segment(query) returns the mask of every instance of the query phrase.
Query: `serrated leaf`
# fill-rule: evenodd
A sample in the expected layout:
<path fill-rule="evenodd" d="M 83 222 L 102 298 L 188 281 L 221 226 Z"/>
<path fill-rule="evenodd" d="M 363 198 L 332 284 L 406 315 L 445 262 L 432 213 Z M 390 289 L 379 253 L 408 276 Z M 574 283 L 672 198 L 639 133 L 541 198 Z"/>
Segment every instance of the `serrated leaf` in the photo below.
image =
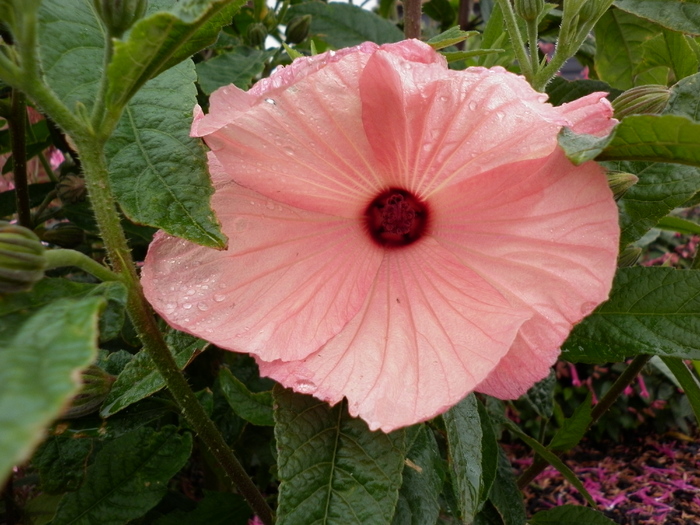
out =
<path fill-rule="evenodd" d="M 49 493 L 61 493 L 77 489 L 83 478 L 86 462 L 94 446 L 93 440 L 88 438 L 75 438 L 71 436 L 58 435 L 49 437 L 37 450 L 32 459 L 32 466 L 39 471 L 41 491 Z"/>
<path fill-rule="evenodd" d="M 395 42 L 403 40 L 403 34 L 394 24 L 370 11 L 363 9 L 356 5 L 333 2 L 329 3 L 313 1 L 294 5 L 288 10 L 287 19 L 307 14 L 312 15 L 310 34 L 316 36 L 334 48 L 350 47 L 368 41 L 380 44 Z"/>
<path fill-rule="evenodd" d="M 526 515 L 522 492 L 518 489 L 512 466 L 505 452 L 499 446 L 498 455 L 498 465 L 496 473 L 496 477 L 489 496 L 489 501 L 499 515 L 504 525 L 524 525 L 526 520 Z"/>
<path fill-rule="evenodd" d="M 500 54 L 504 52 L 504 49 L 477 49 L 473 50 L 466 51 L 446 52 L 440 52 L 446 59 L 448 63 L 450 63 L 469 58 L 482 56 L 492 54 Z"/>
<path fill-rule="evenodd" d="M 311 525 L 318 524 L 333 525 L 383 525 L 391 523 L 401 483 L 401 474 L 404 464 L 404 431 L 385 434 L 380 431 L 370 432 L 365 422 L 348 415 L 345 401 L 333 407 L 313 397 L 298 394 L 277 385 L 273 391 L 275 402 L 275 434 L 278 451 L 278 473 L 280 480 L 278 514 L 278 525 Z"/>
<path fill-rule="evenodd" d="M 475 31 L 464 31 L 459 28 L 459 26 L 455 26 L 433 37 L 426 42 L 428 44 L 436 50 L 439 50 L 464 41 L 479 33 Z M 428 4 L 424 4 L 425 7 Z"/>
<path fill-rule="evenodd" d="M 613 101 L 623 91 L 613 88 L 605 82 L 594 80 L 580 80 L 570 81 L 558 76 L 553 78 L 546 87 L 546 92 L 549 96 L 549 102 L 556 106 L 573 101 L 595 92 L 609 92 L 608 100 Z"/>
<path fill-rule="evenodd" d="M 663 113 L 685 116 L 697 122 L 700 122 L 700 97 L 697 96 L 700 91 L 700 72 L 685 78 L 674 85 L 670 89 L 671 94 Z"/>
<path fill-rule="evenodd" d="M 238 416 L 255 425 L 264 426 L 274 426 L 273 411 L 272 407 L 273 401 L 271 392 L 264 392 L 254 393 L 249 390 L 244 383 L 234 377 L 229 369 L 223 368 L 220 372 L 218 378 L 221 387 L 221 391 L 232 409 Z"/>
<path fill-rule="evenodd" d="M 550 419 L 553 413 L 554 399 L 554 389 L 557 383 L 556 377 L 552 369 L 548 375 L 530 388 L 523 397 L 532 407 L 538 415 L 546 419 Z"/>
<path fill-rule="evenodd" d="M 643 54 L 642 59 L 635 69 L 635 75 L 660 67 L 664 70 L 663 78 L 657 83 L 666 85 L 668 81 L 668 75 L 667 71 L 672 73 L 675 82 L 698 72 L 698 60 L 685 36 L 673 31 L 665 30 L 660 34 L 645 41 L 642 45 Z M 652 83 L 651 79 L 644 83 Z"/>
<path fill-rule="evenodd" d="M 574 505 L 562 505 L 548 510 L 536 513 L 529 521 L 529 525 L 551 525 L 574 524 L 599 525 L 614 525 L 615 523 L 600 512 L 590 508 Z"/>
<path fill-rule="evenodd" d="M 627 357 L 645 354 L 692 359 L 700 359 L 700 297 L 696 294 L 700 286 L 700 270 L 678 270 L 660 267 L 634 267 L 618 270 L 609 299 L 595 310 L 592 314 L 576 326 L 562 347 L 562 358 L 572 362 L 602 363 L 623 361 Z"/>
<path fill-rule="evenodd" d="M 247 525 L 250 512 L 248 505 L 242 497 L 236 494 L 208 491 L 204 489 L 204 498 L 198 501 L 196 508 L 189 512 L 177 510 L 155 521 L 154 525 Z"/>
<path fill-rule="evenodd" d="M 571 417 L 565 419 L 561 426 L 557 431 L 553 437 L 547 448 L 554 451 L 568 451 L 578 444 L 585 434 L 589 427 L 592 421 L 591 412 L 591 403 L 592 397 L 590 391 L 586 398 L 575 410 Z"/>
<path fill-rule="evenodd" d="M 233 84 L 244 90 L 249 89 L 255 77 L 263 72 L 266 60 L 273 55 L 275 51 L 264 51 L 242 46 L 238 46 L 230 52 L 223 53 L 209 60 L 196 64 L 196 70 L 199 84 L 204 94 L 210 94 L 218 88 L 226 85 Z M 295 51 L 288 47 L 287 53 Z M 304 56 L 298 53 L 299 56 Z"/>
<path fill-rule="evenodd" d="M 106 418 L 122 410 L 130 405 L 155 393 L 165 386 L 165 382 L 149 355 L 142 349 L 124 368 L 115 381 L 110 392 L 102 405 L 100 415 Z M 193 336 L 172 330 L 166 334 L 166 341 L 176 363 L 180 369 L 184 369 L 204 348 L 208 343 Z"/>
<path fill-rule="evenodd" d="M 214 43 L 222 26 L 230 24 L 232 17 L 245 2 L 241 0 L 190 0 L 177 4 L 172 12 L 156 12 L 136 22 L 125 41 L 117 40 L 114 45 L 114 54 L 107 71 L 109 82 L 106 100 L 108 107 L 121 109 L 147 81 L 190 57 L 194 53 Z M 151 13 L 159 7 L 171 6 L 171 2 L 155 2 L 151 1 Z"/>
<path fill-rule="evenodd" d="M 150 81 L 130 100 L 114 133 L 105 146 L 113 190 L 127 216 L 135 222 L 160 228 L 171 234 L 205 246 L 221 248 L 227 243 L 208 204 L 213 191 L 208 174 L 204 149 L 200 141 L 189 136 L 192 109 L 196 103 L 195 74 L 193 62 L 187 60 Z"/>
<path fill-rule="evenodd" d="M 61 299 L 39 310 L 25 320 L 13 338 L 0 346 L 0 485 L 15 464 L 24 461 L 43 437 L 45 427 L 60 414 L 63 408 L 80 389 L 79 371 L 89 365 L 97 356 L 97 321 L 100 308 L 104 306 L 104 299 L 100 297 L 90 297 L 77 300 Z"/>
<path fill-rule="evenodd" d="M 487 414 L 474 395 L 471 394 L 443 415 L 447 432 L 453 478 L 458 496 L 463 521 L 471 523 L 485 501 L 496 474 L 498 447 L 495 436 Z"/>
<path fill-rule="evenodd" d="M 642 59 L 643 50 L 642 45 L 648 39 L 660 34 L 660 28 L 652 23 L 627 12 L 616 9 L 610 9 L 600 18 L 595 27 L 596 48 L 595 59 L 595 68 L 599 78 L 614 87 L 623 90 L 627 90 L 635 85 L 634 70 Z"/>
<path fill-rule="evenodd" d="M 393 519 L 392 525 L 423 525 L 436 523 L 440 510 L 440 504 L 439 500 L 445 476 L 445 471 L 436 440 L 431 430 L 425 424 L 421 424 L 407 429 L 406 433 L 412 437 L 411 444 L 406 457 L 406 464 L 403 469 L 403 482 L 400 489 L 398 502 Z"/>
<path fill-rule="evenodd" d="M 190 434 L 179 435 L 174 427 L 165 427 L 160 432 L 146 427 L 126 434 L 106 444 L 95 457 L 95 461 L 88 469 L 84 483 L 76 492 L 67 493 L 61 501 L 51 525 L 121 525 L 141 516 L 158 503 L 167 492 L 167 483 L 182 467 L 191 455 L 192 439 Z"/>
<path fill-rule="evenodd" d="M 695 0 L 615 0 L 615 6 L 623 10 L 652 21 L 672 30 L 691 34 L 700 35 L 700 2 Z"/>
<path fill-rule="evenodd" d="M 700 422 L 700 382 L 696 376 L 681 359 L 668 357 L 660 357 L 663 362 L 677 380 L 686 395 L 695 415 L 697 422 Z"/>

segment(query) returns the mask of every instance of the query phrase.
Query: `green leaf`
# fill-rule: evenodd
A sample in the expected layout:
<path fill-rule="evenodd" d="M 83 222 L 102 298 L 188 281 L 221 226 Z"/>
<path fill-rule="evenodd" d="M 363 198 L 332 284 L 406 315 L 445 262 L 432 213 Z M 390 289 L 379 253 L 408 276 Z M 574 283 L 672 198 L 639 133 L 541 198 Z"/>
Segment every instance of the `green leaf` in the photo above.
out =
<path fill-rule="evenodd" d="M 623 10 L 652 21 L 672 30 L 696 35 L 700 35 L 700 2 L 696 0 L 615 0 L 615 6 Z"/>
<path fill-rule="evenodd" d="M 700 235 L 700 224 L 684 219 L 677 217 L 664 217 L 657 223 L 656 227 L 665 230 L 688 235 Z"/>
<path fill-rule="evenodd" d="M 496 473 L 496 477 L 489 498 L 489 502 L 494 508 L 499 515 L 504 525 L 525 525 L 526 515 L 522 493 L 518 488 L 511 463 L 503 450 L 499 446 L 498 455 L 498 465 Z"/>
<path fill-rule="evenodd" d="M 41 309 L 23 322 L 13 339 L 0 346 L 0 485 L 14 465 L 25 460 L 43 437 L 45 427 L 60 414 L 67 402 L 80 390 L 79 371 L 89 365 L 97 355 L 97 326 L 98 314 L 105 301 L 100 297 L 90 297 L 77 300 L 61 299 Z"/>
<path fill-rule="evenodd" d="M 84 474 L 85 465 L 94 446 L 93 440 L 88 438 L 75 438 L 71 436 L 58 435 L 50 437 L 40 445 L 32 458 L 32 466 L 39 471 L 41 491 L 49 493 L 59 493 L 76 490 L 82 481 Z"/>
<path fill-rule="evenodd" d="M 609 92 L 608 100 L 613 100 L 623 91 L 613 88 L 605 82 L 594 80 L 582 80 L 570 81 L 558 76 L 553 78 L 546 87 L 546 91 L 549 96 L 549 102 L 556 106 L 573 101 L 595 92 Z"/>
<path fill-rule="evenodd" d="M 196 508 L 192 511 L 188 512 L 177 510 L 155 521 L 155 525 L 247 525 L 250 512 L 248 505 L 242 497 L 236 494 L 209 491 L 204 489 L 204 498 L 199 501 Z"/>
<path fill-rule="evenodd" d="M 413 439 L 407 454 L 406 463 L 403 469 L 403 482 L 400 489 L 398 502 L 393 519 L 392 525 L 423 525 L 436 523 L 440 510 L 439 498 L 441 493 L 445 476 L 445 470 L 435 437 L 431 430 L 423 423 L 407 429 L 407 435 L 411 435 Z"/>
<path fill-rule="evenodd" d="M 403 34 L 394 24 L 358 6 L 344 3 L 329 3 L 313 1 L 294 5 L 288 10 L 287 19 L 307 14 L 312 15 L 310 34 L 316 36 L 333 47 L 340 48 L 353 46 L 369 40 L 378 44 L 396 42 L 403 39 Z"/>
<path fill-rule="evenodd" d="M 231 84 L 245 90 L 249 89 L 255 77 L 263 72 L 266 60 L 273 55 L 275 51 L 263 51 L 238 45 L 232 52 L 223 53 L 209 60 L 196 64 L 196 70 L 199 84 L 205 94 L 210 94 L 220 87 Z"/>
<path fill-rule="evenodd" d="M 698 73 L 698 59 L 685 36 L 674 31 L 664 30 L 662 33 L 646 41 L 642 45 L 643 54 L 642 59 L 635 69 L 635 75 L 660 67 L 665 71 L 662 80 L 656 83 L 666 85 L 668 81 L 668 72 L 673 73 L 673 80 L 677 81 L 694 74 Z M 644 83 L 652 83 L 651 79 Z"/>
<path fill-rule="evenodd" d="M 562 505 L 548 510 L 536 513 L 529 521 L 529 525 L 551 525 L 574 524 L 599 525 L 613 525 L 616 523 L 609 519 L 602 513 L 593 509 L 576 505 Z"/>
<path fill-rule="evenodd" d="M 506 422 L 508 429 L 516 435 L 545 460 L 560 472 L 565 479 L 579 491 L 584 498 L 591 506 L 595 507 L 596 505 L 593 499 L 581 482 L 576 476 L 574 472 L 569 469 L 559 457 L 550 451 L 540 443 L 523 432 L 511 421 Z"/>
<path fill-rule="evenodd" d="M 478 65 L 485 67 L 492 67 L 497 65 L 504 66 L 511 64 L 515 55 L 511 43 L 504 26 L 504 18 L 499 4 L 497 2 L 493 7 L 493 9 L 482 34 L 481 47 L 489 49 L 499 48 L 503 48 L 504 52 L 499 55 L 486 55 L 477 60 Z"/>
<path fill-rule="evenodd" d="M 404 464 L 404 431 L 385 434 L 380 431 L 370 432 L 365 421 L 348 416 L 345 400 L 333 407 L 312 397 L 294 393 L 277 386 L 273 391 L 275 402 L 275 434 L 278 450 L 278 474 L 281 481 L 279 489 L 278 525 L 310 525 L 314 524 L 363 525 L 390 524 L 401 484 L 401 474 Z"/>
<path fill-rule="evenodd" d="M 495 478 L 498 458 L 498 446 L 487 412 L 472 393 L 463 400 L 443 415 L 450 452 L 452 473 L 458 495 L 463 522 L 471 523 L 487 498 L 491 486 Z"/>
<path fill-rule="evenodd" d="M 523 397 L 532 407 L 538 415 L 546 419 L 550 419 L 553 413 L 554 401 L 554 391 L 557 381 L 552 369 L 548 376 L 537 383 L 527 391 Z"/>
<path fill-rule="evenodd" d="M 455 22 L 456 12 L 448 0 L 430 0 L 422 4 L 423 13 L 441 24 L 442 27 L 447 27 Z"/>
<path fill-rule="evenodd" d="M 102 525 L 121 525 L 144 514 L 161 500 L 167 491 L 167 483 L 182 467 L 189 458 L 192 447 L 192 438 L 190 434 L 179 435 L 174 427 L 165 427 L 160 432 L 144 427 L 124 435 L 106 444 L 96 456 L 94 463 L 88 468 L 83 485 L 75 492 L 67 493 L 62 500 L 51 525 L 92 525 L 98 523 Z"/>
<path fill-rule="evenodd" d="M 678 270 L 660 267 L 634 267 L 618 270 L 609 300 L 597 308 L 594 313 L 576 326 L 562 347 L 562 358 L 572 362 L 602 363 L 623 361 L 626 357 L 647 354 L 688 359 L 700 359 L 700 296 L 696 293 L 700 286 L 700 270 Z"/>
<path fill-rule="evenodd" d="M 106 152 L 113 189 L 126 215 L 135 222 L 160 228 L 171 234 L 205 246 L 220 248 L 226 245 L 226 241 L 209 206 L 210 197 L 213 193 L 207 169 L 205 152 L 200 140 L 189 137 L 192 109 L 196 103 L 195 73 L 193 63 L 187 60 L 147 83 L 129 102 L 113 135 L 106 144 Z"/>
<path fill-rule="evenodd" d="M 592 421 L 591 412 L 591 404 L 592 396 L 590 391 L 585 400 L 577 406 L 572 416 L 564 420 L 561 427 L 557 431 L 549 444 L 547 448 L 554 451 L 568 451 L 578 444 L 585 434 L 589 427 Z"/>
<path fill-rule="evenodd" d="M 459 28 L 459 26 L 455 26 L 433 37 L 426 42 L 428 44 L 436 50 L 439 50 L 456 44 L 462 42 L 479 33 L 475 31 L 464 31 Z M 428 4 L 424 4 L 425 7 Z"/>
<path fill-rule="evenodd" d="M 122 410 L 130 405 L 155 393 L 165 386 L 165 382 L 149 355 L 142 349 L 124 368 L 115 381 L 110 392 L 102 405 L 100 415 L 106 418 Z M 206 347 L 207 343 L 199 339 L 184 333 L 171 330 L 166 335 L 166 341 L 178 367 L 184 369 Z"/>
<path fill-rule="evenodd" d="M 476 49 L 474 50 L 465 51 L 447 52 L 441 52 L 446 59 L 448 63 L 464 60 L 468 58 L 477 57 L 492 54 L 499 54 L 505 51 L 502 49 Z"/>
<path fill-rule="evenodd" d="M 700 91 L 700 72 L 691 76 L 685 78 L 670 88 L 671 93 L 666 107 L 663 113 L 685 116 L 697 122 L 700 122 L 700 97 L 697 96 Z"/>
<path fill-rule="evenodd" d="M 218 377 L 222 393 L 233 410 L 238 416 L 255 425 L 264 426 L 274 426 L 273 411 L 272 407 L 273 401 L 271 392 L 252 393 L 243 382 L 234 377 L 230 370 L 226 368 L 222 368 Z"/>
<path fill-rule="evenodd" d="M 629 89 L 635 85 L 634 70 L 641 61 L 643 53 L 642 43 L 660 33 L 660 28 L 648 21 L 618 9 L 610 9 L 600 18 L 595 27 L 596 48 L 595 59 L 595 68 L 599 78 L 613 87 L 623 90 Z"/>
<path fill-rule="evenodd" d="M 109 82 L 106 100 L 109 107 L 121 109 L 147 81 L 190 57 L 194 53 L 214 43 L 222 26 L 230 24 L 233 16 L 245 2 L 241 0 L 188 0 L 177 4 L 171 12 L 156 12 L 136 22 L 129 33 L 126 41 L 116 40 L 114 46 L 114 54 L 107 71 Z M 162 1 L 157 3 L 152 1 L 152 12 L 159 7 L 172 6 L 172 2 Z"/>
<path fill-rule="evenodd" d="M 696 417 L 696 421 L 700 422 L 700 382 L 696 376 L 681 359 L 668 357 L 660 357 L 678 381 L 686 395 Z"/>
<path fill-rule="evenodd" d="M 558 135 L 558 144 L 572 163 L 576 165 L 580 165 L 599 156 L 608 144 L 612 141 L 615 130 L 609 135 L 605 137 L 598 137 L 586 134 L 577 134 L 565 127 L 561 129 Z"/>

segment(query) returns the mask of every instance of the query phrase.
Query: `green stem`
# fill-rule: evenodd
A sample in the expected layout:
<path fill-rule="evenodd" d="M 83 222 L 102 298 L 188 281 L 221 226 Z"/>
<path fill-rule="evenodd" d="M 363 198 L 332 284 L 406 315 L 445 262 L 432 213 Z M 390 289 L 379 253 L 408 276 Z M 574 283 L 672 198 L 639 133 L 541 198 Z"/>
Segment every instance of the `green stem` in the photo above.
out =
<path fill-rule="evenodd" d="M 49 178 L 52 182 L 56 183 L 59 181 L 43 151 L 38 153 L 38 157 L 41 164 Z"/>
<path fill-rule="evenodd" d="M 15 188 L 16 204 L 19 224 L 27 228 L 32 229 L 32 225 L 28 186 L 27 173 L 26 142 L 26 105 L 23 93 L 13 88 L 12 95 L 11 115 L 8 121 L 11 136 L 13 167 L 13 177 Z"/>
<path fill-rule="evenodd" d="M 529 20 L 525 23 L 527 24 L 528 38 L 528 45 L 530 56 L 530 66 L 532 70 L 533 79 L 537 77 L 539 66 L 538 39 L 538 27 L 537 20 Z"/>
<path fill-rule="evenodd" d="M 511 40 L 516 57 L 520 65 L 521 71 L 528 81 L 532 83 L 533 79 L 533 72 L 530 63 L 518 26 L 517 20 L 511 4 L 510 0 L 497 0 L 503 14 L 506 28 Z"/>
<path fill-rule="evenodd" d="M 121 281 L 123 280 L 121 275 L 113 272 L 106 267 L 81 252 L 69 249 L 53 249 L 45 251 L 45 257 L 48 262 L 46 270 L 71 266 L 76 267 L 94 276 L 102 281 Z"/>
<path fill-rule="evenodd" d="M 33 225 L 37 226 L 42 223 L 46 220 L 40 220 L 42 214 L 50 204 L 57 196 L 57 191 L 52 189 L 46 196 L 40 205 L 38 206 L 33 215 L 32 222 Z"/>
<path fill-rule="evenodd" d="M 419 39 L 421 36 L 421 27 L 422 7 L 421 0 L 404 0 L 403 5 L 404 35 L 407 40 L 412 38 Z"/>
<path fill-rule="evenodd" d="M 193 429 L 220 463 L 239 491 L 262 521 L 267 525 L 272 525 L 274 520 L 272 512 L 259 491 L 248 476 L 219 431 L 204 410 L 192 391 L 169 350 L 157 325 L 155 317 L 144 296 L 119 219 L 110 185 L 102 144 L 95 141 L 77 143 L 85 174 L 86 183 L 96 217 L 111 263 L 120 274 L 129 291 L 127 310 L 148 354 L 165 381 L 167 387 Z"/>
<path fill-rule="evenodd" d="M 637 355 L 613 384 L 610 388 L 594 407 L 591 413 L 591 421 L 588 426 L 589 430 L 612 405 L 637 376 L 652 357 L 651 355 Z M 536 456 L 533 463 L 520 477 L 517 481 L 517 486 L 521 490 L 528 486 L 535 478 L 540 473 L 550 464 L 540 456 Z M 563 451 L 555 453 L 559 456 L 563 454 Z"/>
<path fill-rule="evenodd" d="M 104 113 L 106 96 L 109 83 L 107 71 L 113 55 L 113 43 L 112 38 L 109 33 L 105 31 L 105 45 L 103 61 L 103 73 L 101 77 L 100 84 L 95 102 L 93 108 L 91 119 L 93 129 L 100 129 L 101 124 L 104 117 Z"/>

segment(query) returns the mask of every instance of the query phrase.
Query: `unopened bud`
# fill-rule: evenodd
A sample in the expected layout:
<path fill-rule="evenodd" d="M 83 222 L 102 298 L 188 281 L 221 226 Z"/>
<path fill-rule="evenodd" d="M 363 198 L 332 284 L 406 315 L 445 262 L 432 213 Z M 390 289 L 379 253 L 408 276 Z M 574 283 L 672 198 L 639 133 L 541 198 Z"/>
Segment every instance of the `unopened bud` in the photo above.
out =
<path fill-rule="evenodd" d="M 618 255 L 618 268 L 624 268 L 634 266 L 639 259 L 642 253 L 642 249 L 636 246 L 629 245 Z"/>
<path fill-rule="evenodd" d="M 57 185 L 57 195 L 64 204 L 74 204 L 85 200 L 86 194 L 85 179 L 79 175 L 72 173 L 61 178 Z"/>
<path fill-rule="evenodd" d="M 637 183 L 639 179 L 636 175 L 630 173 L 611 171 L 607 173 L 608 184 L 613 193 L 614 199 L 617 201 L 626 193 L 628 189 Z"/>
<path fill-rule="evenodd" d="M 0 220 L 0 293 L 14 293 L 27 291 L 31 289 L 35 283 L 43 278 L 47 263 L 44 253 L 45 249 L 37 235 L 29 229 Z"/>
<path fill-rule="evenodd" d="M 310 14 L 294 17 L 287 25 L 285 34 L 287 43 L 296 44 L 303 42 L 308 36 L 311 24 L 312 16 Z"/>
<path fill-rule="evenodd" d="M 83 229 L 73 223 L 67 222 L 59 223 L 49 229 L 42 232 L 41 237 L 43 241 L 65 248 L 74 248 L 82 244 L 85 239 L 85 234 Z"/>
<path fill-rule="evenodd" d="M 95 411 L 102 403 L 109 393 L 116 378 L 95 365 L 91 365 L 80 374 L 84 385 L 81 390 L 73 399 L 70 406 L 63 412 L 62 417 L 68 419 L 81 417 Z"/>
<path fill-rule="evenodd" d="M 516 14 L 526 21 L 536 21 L 540 14 L 544 8 L 544 0 L 514 0 L 514 9 Z"/>
<path fill-rule="evenodd" d="M 250 45 L 254 47 L 259 47 L 263 46 L 268 34 L 266 26 L 262 23 L 254 23 L 248 26 L 247 34 Z"/>
<path fill-rule="evenodd" d="M 669 89 L 665 86 L 661 85 L 645 85 L 632 88 L 619 95 L 612 103 L 615 118 L 620 119 L 630 115 L 639 114 L 660 114 L 666 106 L 671 94 Z"/>
<path fill-rule="evenodd" d="M 104 23 L 112 37 L 119 38 L 139 19 L 145 14 L 148 4 L 147 0 L 93 0 L 94 5 L 100 17 Z"/>

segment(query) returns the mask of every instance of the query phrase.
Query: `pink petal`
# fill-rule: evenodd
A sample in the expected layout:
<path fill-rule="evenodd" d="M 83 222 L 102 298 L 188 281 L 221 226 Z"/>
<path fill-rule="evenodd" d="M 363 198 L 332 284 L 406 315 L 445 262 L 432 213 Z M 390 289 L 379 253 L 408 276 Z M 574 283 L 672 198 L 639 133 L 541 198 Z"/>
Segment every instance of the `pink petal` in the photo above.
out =
<path fill-rule="evenodd" d="M 381 260 L 381 251 L 366 241 L 366 235 L 359 222 L 300 210 L 277 203 L 233 183 L 217 187 L 213 202 L 224 232 L 230 239 L 228 251 L 219 251 L 202 247 L 159 232 L 150 248 L 143 270 L 142 281 L 146 295 L 156 310 L 174 327 L 204 338 L 223 348 L 254 353 L 265 359 L 299 359 L 316 350 L 330 338 L 338 333 L 360 308 L 374 279 Z"/>
<path fill-rule="evenodd" d="M 536 381 L 545 376 L 558 355 L 560 346 L 573 326 L 607 298 L 615 270 L 619 236 L 616 207 L 601 168 L 591 162 L 575 168 L 557 149 L 543 166 L 534 161 L 502 166 L 488 173 L 469 179 L 438 194 L 431 203 L 438 215 L 435 219 L 434 238 L 453 252 L 464 265 L 475 271 L 515 304 L 520 303 L 534 310 L 535 315 L 524 323 L 509 353 L 477 390 L 501 398 L 519 397 Z"/>
<path fill-rule="evenodd" d="M 565 117 L 572 123 L 568 126 L 576 133 L 583 134 L 589 134 L 602 137 L 610 133 L 618 121 L 612 118 L 613 113 L 613 109 L 606 97 L 608 93 L 602 92 L 596 92 L 571 102 L 564 104 L 559 107 Z"/>
<path fill-rule="evenodd" d="M 534 91 L 523 78 L 499 69 L 470 68 L 463 71 L 448 70 L 443 63 L 426 64 L 407 61 L 399 55 L 381 47 L 368 61 L 360 81 L 364 127 L 375 155 L 390 185 L 405 187 L 424 198 L 448 184 L 452 184 L 507 163 L 548 156 L 556 146 L 556 135 L 561 126 L 569 124 L 558 109 L 543 103 L 547 96 Z"/>
<path fill-rule="evenodd" d="M 459 401 L 483 380 L 508 350 L 519 327 L 531 314 L 526 307 L 514 308 L 485 281 L 458 262 L 449 252 L 427 237 L 415 245 L 387 253 L 363 308 L 339 334 L 316 352 L 302 360 L 291 362 L 258 360 L 261 372 L 298 391 L 335 403 L 347 396 L 351 415 L 358 415 L 368 422 L 371 429 L 381 428 L 385 432 L 431 418 Z"/>

